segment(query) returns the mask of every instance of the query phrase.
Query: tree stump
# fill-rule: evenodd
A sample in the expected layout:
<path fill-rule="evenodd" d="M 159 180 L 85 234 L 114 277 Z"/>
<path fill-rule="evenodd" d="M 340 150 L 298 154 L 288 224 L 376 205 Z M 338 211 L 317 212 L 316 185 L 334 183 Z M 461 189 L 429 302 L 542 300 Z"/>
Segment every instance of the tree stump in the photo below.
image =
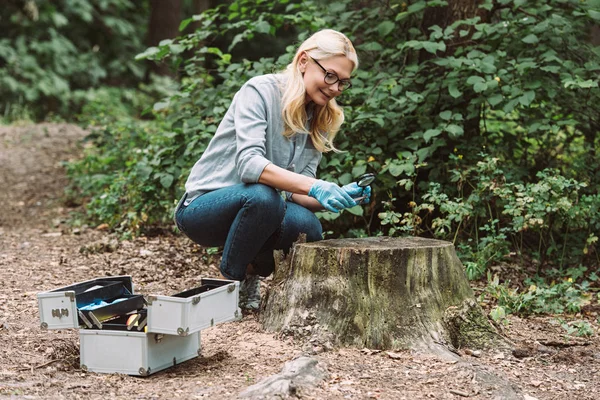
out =
<path fill-rule="evenodd" d="M 371 349 L 426 349 L 442 355 L 450 355 L 458 347 L 483 348 L 492 341 L 502 340 L 476 302 L 462 265 L 456 254 L 452 243 L 436 240 L 412 237 L 407 238 L 374 237 L 372 238 L 327 240 L 317 242 L 296 244 L 287 260 L 279 264 L 263 304 L 261 322 L 266 330 L 306 337 L 319 333 L 328 335 L 334 345 L 365 347 Z"/>

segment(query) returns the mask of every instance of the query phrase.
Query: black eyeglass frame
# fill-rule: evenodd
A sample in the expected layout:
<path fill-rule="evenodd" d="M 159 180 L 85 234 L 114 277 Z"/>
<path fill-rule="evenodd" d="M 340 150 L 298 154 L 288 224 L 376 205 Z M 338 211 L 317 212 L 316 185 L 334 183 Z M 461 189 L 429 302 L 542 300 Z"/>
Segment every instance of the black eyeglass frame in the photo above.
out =
<path fill-rule="evenodd" d="M 336 73 L 330 72 L 325 68 L 315 59 L 311 56 L 309 56 L 323 71 L 325 74 L 324 78 L 324 82 L 329 85 L 334 85 L 332 84 L 338 83 L 338 90 L 341 92 L 348 90 L 352 87 L 352 82 L 348 79 L 340 79 Z M 334 77 L 336 81 L 328 82 L 328 77 Z"/>

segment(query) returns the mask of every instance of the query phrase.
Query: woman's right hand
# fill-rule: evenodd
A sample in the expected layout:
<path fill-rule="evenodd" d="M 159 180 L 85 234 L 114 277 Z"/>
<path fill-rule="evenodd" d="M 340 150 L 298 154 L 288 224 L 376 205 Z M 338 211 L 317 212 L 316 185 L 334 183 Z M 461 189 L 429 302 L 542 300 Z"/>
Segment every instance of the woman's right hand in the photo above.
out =
<path fill-rule="evenodd" d="M 353 200 L 351 196 L 346 193 L 346 191 L 336 184 L 322 180 L 317 180 L 311 187 L 308 193 L 309 196 L 315 198 L 325 209 L 336 213 L 343 209 L 355 206 L 357 203 Z"/>

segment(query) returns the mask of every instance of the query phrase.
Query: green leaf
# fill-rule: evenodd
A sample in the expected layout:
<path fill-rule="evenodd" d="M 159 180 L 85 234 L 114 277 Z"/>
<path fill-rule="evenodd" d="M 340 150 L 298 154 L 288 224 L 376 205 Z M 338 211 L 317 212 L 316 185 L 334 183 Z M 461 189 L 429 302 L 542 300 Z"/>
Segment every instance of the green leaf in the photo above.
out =
<path fill-rule="evenodd" d="M 531 90 L 526 92 L 521 96 L 519 98 L 519 103 L 523 105 L 524 106 L 529 106 L 531 103 L 535 98 L 535 92 Z"/>
<path fill-rule="evenodd" d="M 398 13 L 395 18 L 395 21 L 400 21 L 411 14 L 407 13 L 409 12 L 400 12 L 402 13 Z"/>
<path fill-rule="evenodd" d="M 55 26 L 59 28 L 68 25 L 69 22 L 67 18 L 62 14 L 57 12 L 53 12 L 51 16 Z"/>
<path fill-rule="evenodd" d="M 228 48 L 228 51 L 230 51 L 239 43 L 243 40 L 245 36 L 245 32 L 235 35 L 231 43 Z"/>
<path fill-rule="evenodd" d="M 192 18 L 188 18 L 183 20 L 182 20 L 179 26 L 179 31 L 182 32 L 193 20 Z"/>
<path fill-rule="evenodd" d="M 600 11 L 590 10 L 588 10 L 588 12 L 591 18 L 595 20 L 600 21 Z"/>
<path fill-rule="evenodd" d="M 598 87 L 598 83 L 597 81 L 589 80 L 585 80 L 587 81 L 578 82 L 577 85 L 581 88 L 589 88 Z"/>
<path fill-rule="evenodd" d="M 168 189 L 172 184 L 174 182 L 174 178 L 173 175 L 164 173 L 165 174 L 161 174 L 160 179 L 160 183 L 163 187 Z"/>
<path fill-rule="evenodd" d="M 410 40 L 402 45 L 401 47 L 404 48 L 406 47 L 413 48 L 416 50 L 423 48 L 423 42 L 415 40 Z"/>
<path fill-rule="evenodd" d="M 434 42 L 432 42 L 424 41 L 423 43 L 422 41 L 423 48 L 428 52 L 434 54 L 436 54 L 437 51 L 440 50 L 440 47 L 438 43 Z"/>
<path fill-rule="evenodd" d="M 168 100 L 166 101 L 161 101 L 154 103 L 153 108 L 154 111 L 159 111 L 165 109 L 169 107 L 169 102 Z"/>
<path fill-rule="evenodd" d="M 404 171 L 402 164 L 401 164 L 394 163 L 390 165 L 388 169 L 389 171 L 392 176 L 396 177 L 403 173 Z"/>
<path fill-rule="evenodd" d="M 475 75 L 472 75 L 474 76 L 470 76 L 467 80 L 466 83 L 470 85 L 474 85 L 478 83 L 485 83 L 485 79 L 483 77 Z"/>
<path fill-rule="evenodd" d="M 423 101 L 423 96 L 420 94 L 414 92 L 408 91 L 405 94 L 410 100 L 416 103 Z"/>
<path fill-rule="evenodd" d="M 169 44 L 169 49 L 172 54 L 179 54 L 185 51 L 185 47 L 183 45 L 179 44 L 171 44 L 170 46 Z"/>
<path fill-rule="evenodd" d="M 143 52 L 138 54 L 135 56 L 135 60 L 149 59 L 153 59 L 151 57 L 158 53 L 161 50 L 157 47 L 150 47 Z"/>
<path fill-rule="evenodd" d="M 523 42 L 529 44 L 533 44 L 539 42 L 539 41 L 538 37 L 534 34 L 530 34 L 528 35 L 522 39 Z"/>
<path fill-rule="evenodd" d="M 153 170 L 152 167 L 151 167 L 144 163 L 138 163 L 136 167 L 136 172 L 138 177 L 143 181 L 148 179 Z"/>
<path fill-rule="evenodd" d="M 452 118 L 452 111 L 448 111 L 448 110 L 440 113 L 439 115 L 443 120 L 448 121 Z"/>
<path fill-rule="evenodd" d="M 270 31 L 271 26 L 268 21 L 260 20 L 255 26 L 255 30 L 260 33 L 268 34 Z"/>
<path fill-rule="evenodd" d="M 473 88 L 476 93 L 480 93 L 484 91 L 488 88 L 488 86 L 486 82 L 479 82 L 474 85 Z"/>
<path fill-rule="evenodd" d="M 357 177 L 365 173 L 367 168 L 367 165 L 365 164 L 361 164 L 363 165 L 355 165 L 352 170 L 352 175 L 356 177 Z"/>
<path fill-rule="evenodd" d="M 414 13 L 422 10 L 427 7 L 427 5 L 425 1 L 418 1 L 413 4 L 412 4 L 407 8 L 407 12 L 412 13 Z"/>
<path fill-rule="evenodd" d="M 494 95 L 489 97 L 488 100 L 491 106 L 495 106 L 501 102 L 502 102 L 503 98 L 504 97 L 500 94 L 496 94 Z"/>
<path fill-rule="evenodd" d="M 395 29 L 395 25 L 394 22 L 388 20 L 381 23 L 377 26 L 377 28 L 378 32 L 381 37 L 385 37 Z"/>
<path fill-rule="evenodd" d="M 382 51 L 383 49 L 382 45 L 377 42 L 368 42 L 357 46 L 358 49 L 366 51 Z"/>
<path fill-rule="evenodd" d="M 375 117 L 370 119 L 371 121 L 376 123 L 378 125 L 383 128 L 385 126 L 385 122 L 383 118 L 379 117 Z"/>
<path fill-rule="evenodd" d="M 426 143 L 428 143 L 431 139 L 432 138 L 441 134 L 442 131 L 438 129 L 429 129 L 424 133 L 423 138 Z"/>
<path fill-rule="evenodd" d="M 509 113 L 513 111 L 515 107 L 519 102 L 519 100 L 518 98 L 510 100 L 503 108 L 503 110 L 505 113 Z"/>
<path fill-rule="evenodd" d="M 444 128 L 445 130 L 453 136 L 456 137 L 460 136 L 464 134 L 464 130 L 463 127 L 460 126 L 455 124 L 450 124 Z"/>
<path fill-rule="evenodd" d="M 351 214 L 358 216 L 363 216 L 364 212 L 364 210 L 362 206 L 360 205 L 358 205 L 353 207 L 345 209 L 345 210 Z"/>
<path fill-rule="evenodd" d="M 338 180 L 341 185 L 345 185 L 350 183 L 353 181 L 353 177 L 352 174 L 348 173 L 343 173 L 338 179 Z"/>
<path fill-rule="evenodd" d="M 454 98 L 458 98 L 462 96 L 462 92 L 459 91 L 457 86 L 456 83 L 451 83 L 448 88 L 449 94 Z"/>

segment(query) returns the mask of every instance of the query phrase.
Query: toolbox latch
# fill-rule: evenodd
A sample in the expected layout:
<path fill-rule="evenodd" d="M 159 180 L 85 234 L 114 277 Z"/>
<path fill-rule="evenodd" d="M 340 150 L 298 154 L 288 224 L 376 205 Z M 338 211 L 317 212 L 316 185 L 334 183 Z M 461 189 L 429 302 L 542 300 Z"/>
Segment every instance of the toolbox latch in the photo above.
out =
<path fill-rule="evenodd" d="M 177 330 L 177 334 L 180 336 L 187 336 L 189 333 L 189 328 L 188 326 L 185 330 L 181 327 L 180 326 Z"/>
<path fill-rule="evenodd" d="M 197 305 L 201 300 L 201 296 L 196 296 L 194 297 L 193 297 L 192 301 L 192 305 Z"/>

